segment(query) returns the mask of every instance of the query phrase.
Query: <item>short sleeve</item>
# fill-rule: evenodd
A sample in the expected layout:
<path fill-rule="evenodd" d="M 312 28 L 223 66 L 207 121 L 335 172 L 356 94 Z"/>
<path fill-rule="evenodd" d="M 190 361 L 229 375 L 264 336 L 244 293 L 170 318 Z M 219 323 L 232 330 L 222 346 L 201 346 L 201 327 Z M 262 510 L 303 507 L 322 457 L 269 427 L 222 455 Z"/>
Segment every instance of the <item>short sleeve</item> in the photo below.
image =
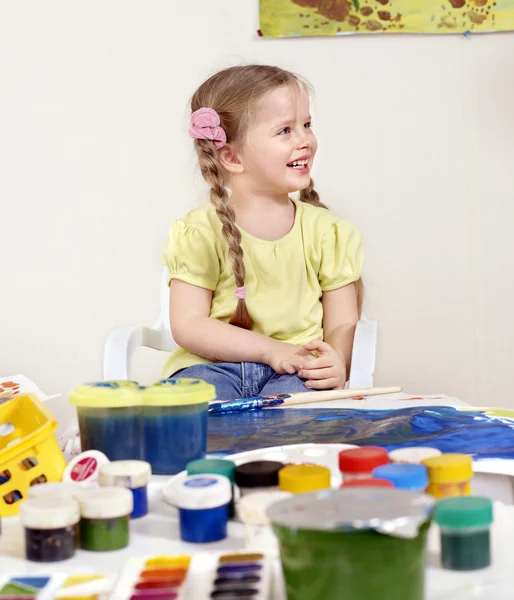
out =
<path fill-rule="evenodd" d="M 349 220 L 339 219 L 332 223 L 330 230 L 323 237 L 321 243 L 321 261 L 319 275 L 320 286 L 322 291 L 331 291 L 347 285 L 358 280 L 361 276 L 365 255 L 363 243 L 361 235 L 357 229 Z"/>
<path fill-rule="evenodd" d="M 216 239 L 198 228 L 187 224 L 182 220 L 178 220 L 172 226 L 164 248 L 164 262 L 169 271 L 170 280 L 178 279 L 196 286 L 205 288 L 214 291 L 218 283 L 220 272 L 220 264 L 217 249 L 217 243 Z"/>

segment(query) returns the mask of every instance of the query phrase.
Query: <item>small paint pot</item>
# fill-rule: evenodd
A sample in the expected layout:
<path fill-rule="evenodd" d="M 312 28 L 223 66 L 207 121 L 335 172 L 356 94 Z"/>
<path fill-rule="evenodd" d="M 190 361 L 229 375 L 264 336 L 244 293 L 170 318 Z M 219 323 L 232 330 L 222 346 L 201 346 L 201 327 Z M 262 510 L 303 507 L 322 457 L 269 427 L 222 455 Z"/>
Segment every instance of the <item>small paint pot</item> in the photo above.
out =
<path fill-rule="evenodd" d="M 380 479 L 387 480 L 391 482 L 395 488 L 400 489 L 419 492 L 424 492 L 429 484 L 428 478 L 427 469 L 424 465 L 418 464 L 390 464 L 377 467 L 373 472 L 373 477 Z"/>
<path fill-rule="evenodd" d="M 77 499 L 79 503 L 82 518 L 80 524 L 80 543 L 82 549 L 93 551 L 107 551 L 116 550 L 126 547 L 129 543 L 129 517 L 133 510 L 133 496 L 130 490 L 118 487 L 102 487 L 95 489 L 86 489 L 77 494 Z"/>
<path fill-rule="evenodd" d="M 248 548 L 264 548 L 277 549 L 277 539 L 273 533 L 267 513 L 268 508 L 279 501 L 292 496 L 291 493 L 283 491 L 267 491 L 248 494 L 241 498 L 237 506 L 237 512 L 239 519 L 245 526 L 245 546 Z"/>
<path fill-rule="evenodd" d="M 279 471 L 285 466 L 282 462 L 265 460 L 258 460 L 245 463 L 237 466 L 235 470 L 235 481 L 240 490 L 242 497 L 246 494 L 261 491 L 265 491 L 278 490 L 279 480 Z"/>
<path fill-rule="evenodd" d="M 77 524 L 80 519 L 79 505 L 74 498 L 28 498 L 20 507 L 20 520 L 25 529 L 26 555 L 27 560 L 38 562 L 55 562 L 71 558 L 75 554 L 77 535 Z"/>
<path fill-rule="evenodd" d="M 371 478 L 373 470 L 378 467 L 389 463 L 389 458 L 386 450 L 379 447 L 366 446 L 344 450 L 339 453 L 339 468 L 343 476 L 344 481 L 348 481 L 359 478 L 366 479 Z"/>
<path fill-rule="evenodd" d="M 435 509 L 435 520 L 440 527 L 441 537 L 441 550 L 442 566 L 447 569 L 461 571 L 468 571 L 482 569 L 488 567 L 491 562 L 490 537 L 490 527 L 493 521 L 492 501 L 486 498 L 469 496 L 443 499 L 438 502 Z"/>
<path fill-rule="evenodd" d="M 197 543 L 206 543 L 218 541 L 226 538 L 227 534 L 228 510 L 232 495 L 232 486 L 230 480 L 222 475 L 192 475 L 174 482 L 171 488 L 171 497 L 179 510 L 181 539 L 186 542 Z"/>
<path fill-rule="evenodd" d="M 471 482 L 473 475 L 472 461 L 471 457 L 465 454 L 453 454 L 449 453 L 424 460 L 423 463 L 426 467 L 428 471 L 429 485 L 427 489 L 427 493 L 439 499 L 458 496 L 469 496 L 471 492 Z"/>
<path fill-rule="evenodd" d="M 288 465 L 279 471 L 279 486 L 281 491 L 290 492 L 294 494 L 298 494 L 312 492 L 330 488 L 330 483 L 331 473 L 329 468 L 323 466 L 315 465 L 300 464 L 298 465 Z"/>
<path fill-rule="evenodd" d="M 148 514 L 148 500 L 147 487 L 150 482 L 152 474 L 151 465 L 145 461 L 131 460 L 125 461 L 116 461 L 105 464 L 101 467 L 99 474 L 99 484 L 103 487 L 120 487 L 130 489 L 133 495 L 133 501 L 134 507 L 130 517 L 134 519 L 142 517 Z"/>
<path fill-rule="evenodd" d="M 78 485 L 87 486 L 97 483 L 99 471 L 101 467 L 110 461 L 103 452 L 96 450 L 87 450 L 74 458 L 69 462 L 64 472 L 62 479 L 63 483 L 73 483 Z"/>
<path fill-rule="evenodd" d="M 232 485 L 232 498 L 229 507 L 229 520 L 235 516 L 235 503 L 234 494 L 235 472 L 236 467 L 235 463 L 229 460 L 221 459 L 201 459 L 189 462 L 187 465 L 187 475 L 200 475 L 205 474 L 222 475 L 228 478 Z"/>
<path fill-rule="evenodd" d="M 435 448 L 418 446 L 420 447 L 416 447 L 400 448 L 389 452 L 389 458 L 392 463 L 396 463 L 419 464 L 426 459 L 433 458 L 437 456 L 441 456 L 441 451 Z"/>
<path fill-rule="evenodd" d="M 340 489 L 346 488 L 355 487 L 377 487 L 392 488 L 394 487 L 392 482 L 384 479 L 372 478 L 366 479 L 355 479 L 341 483 Z"/>

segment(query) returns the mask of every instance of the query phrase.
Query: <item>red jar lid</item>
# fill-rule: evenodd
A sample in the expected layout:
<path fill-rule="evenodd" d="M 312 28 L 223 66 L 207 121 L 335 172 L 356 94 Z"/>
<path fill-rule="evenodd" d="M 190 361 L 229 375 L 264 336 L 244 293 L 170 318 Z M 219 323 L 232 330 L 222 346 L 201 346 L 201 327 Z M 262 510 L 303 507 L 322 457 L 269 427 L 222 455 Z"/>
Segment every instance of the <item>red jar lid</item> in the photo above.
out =
<path fill-rule="evenodd" d="M 341 451 L 339 454 L 339 467 L 341 472 L 345 473 L 370 473 L 377 467 L 389 463 L 388 452 L 384 449 L 379 447 L 368 446 Z"/>
<path fill-rule="evenodd" d="M 394 486 L 392 482 L 387 480 L 375 478 L 366 478 L 364 479 L 353 479 L 347 482 L 345 482 L 340 486 L 341 488 L 352 487 L 376 487 L 393 488 Z"/>

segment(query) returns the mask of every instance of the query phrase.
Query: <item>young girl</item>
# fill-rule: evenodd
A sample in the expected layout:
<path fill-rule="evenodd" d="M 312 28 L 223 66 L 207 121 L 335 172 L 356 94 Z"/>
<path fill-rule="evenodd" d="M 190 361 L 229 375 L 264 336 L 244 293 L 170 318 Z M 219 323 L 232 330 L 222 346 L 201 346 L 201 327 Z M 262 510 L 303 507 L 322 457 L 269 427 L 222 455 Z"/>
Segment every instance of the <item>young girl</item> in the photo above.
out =
<path fill-rule="evenodd" d="M 218 399 L 223 399 L 344 387 L 349 373 L 353 337 L 361 305 L 361 274 L 364 252 L 360 234 L 349 221 L 334 217 L 320 201 L 310 175 L 318 144 L 311 125 L 308 88 L 296 75 L 277 67 L 254 65 L 224 69 L 203 83 L 192 98 L 190 133 L 198 156 L 201 172 L 210 188 L 210 201 L 174 223 L 165 247 L 165 259 L 170 275 L 170 322 L 172 334 L 179 347 L 165 364 L 165 377 L 195 377 L 215 385 Z M 289 195 L 300 190 L 299 201 Z"/>

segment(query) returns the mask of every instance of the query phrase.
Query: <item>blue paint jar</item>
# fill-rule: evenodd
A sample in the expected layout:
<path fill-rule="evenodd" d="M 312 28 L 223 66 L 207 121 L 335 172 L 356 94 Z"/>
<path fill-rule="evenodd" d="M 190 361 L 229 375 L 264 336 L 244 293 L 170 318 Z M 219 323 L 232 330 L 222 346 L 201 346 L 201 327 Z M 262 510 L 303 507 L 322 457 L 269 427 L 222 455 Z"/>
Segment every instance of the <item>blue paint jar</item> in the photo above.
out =
<path fill-rule="evenodd" d="M 144 459 L 150 463 L 154 474 L 175 474 L 185 469 L 188 462 L 205 457 L 207 442 L 208 403 L 216 397 L 215 387 L 201 380 L 185 379 L 164 380 L 147 388 L 142 391 L 144 437 Z"/>
<path fill-rule="evenodd" d="M 150 482 L 152 473 L 150 464 L 144 461 L 116 461 L 108 463 L 102 466 L 100 470 L 98 480 L 101 487 L 121 487 L 130 489 L 133 495 L 133 510 L 130 516 L 131 519 L 136 519 L 144 516 L 148 514 L 148 500 L 147 487 Z"/>
<path fill-rule="evenodd" d="M 192 475 L 176 481 L 171 487 L 171 496 L 179 511 L 181 539 L 186 542 L 197 543 L 206 543 L 218 541 L 227 538 L 227 525 L 229 513 L 229 506 L 232 496 L 232 486 L 230 480 L 222 475 Z"/>
<path fill-rule="evenodd" d="M 376 478 L 390 481 L 396 489 L 400 489 L 418 492 L 424 492 L 429 484 L 427 468 L 421 464 L 389 464 L 378 467 L 373 470 L 373 477 Z"/>
<path fill-rule="evenodd" d="M 143 448 L 143 435 L 140 400 L 140 391 L 137 383 L 128 381 L 105 381 L 81 386 L 70 393 L 70 402 L 76 405 L 78 418 L 82 451 L 91 450 L 98 450 L 102 452 L 111 460 L 141 459 Z"/>

